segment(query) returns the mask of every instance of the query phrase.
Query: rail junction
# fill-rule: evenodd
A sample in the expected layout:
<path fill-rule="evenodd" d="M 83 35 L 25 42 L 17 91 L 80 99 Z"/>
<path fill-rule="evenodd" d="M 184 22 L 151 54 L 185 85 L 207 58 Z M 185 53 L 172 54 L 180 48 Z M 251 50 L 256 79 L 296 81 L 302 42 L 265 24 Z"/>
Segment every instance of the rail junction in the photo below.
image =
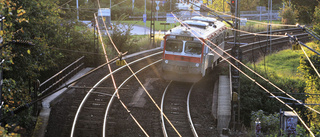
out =
<path fill-rule="evenodd" d="M 146 132 L 149 136 L 177 136 L 178 133 L 184 136 L 219 136 L 221 133 L 221 127 L 219 127 L 218 108 L 216 110 L 216 115 L 212 114 L 214 109 L 212 105 L 217 101 L 214 96 L 220 96 L 213 91 L 218 88 L 215 82 L 219 80 L 219 72 L 211 74 L 195 84 L 187 83 L 168 82 L 161 79 L 159 71 L 159 63 L 161 59 L 161 51 L 158 49 L 152 51 L 135 55 L 126 59 L 137 74 L 149 92 L 150 96 L 142 90 L 132 74 L 125 66 L 117 67 L 113 62 L 112 67 L 119 89 L 115 92 L 106 67 L 102 67 L 74 84 L 72 86 L 68 86 L 68 90 L 53 104 L 49 122 L 47 128 L 46 136 L 118 136 L 145 136 Z M 288 47 L 289 39 L 286 37 L 272 37 L 272 51 L 268 44 L 271 40 L 267 40 L 265 36 L 258 37 L 250 34 L 242 34 L 240 40 L 244 44 L 240 46 L 243 51 L 245 59 L 249 61 L 255 61 L 254 59 L 262 56 L 262 54 L 268 54 Z M 272 32 L 275 34 L 281 34 L 289 33 L 297 36 L 300 40 L 305 41 L 311 38 L 300 29 L 292 28 Z M 228 66 L 223 63 L 217 66 L 218 70 L 228 70 Z M 156 108 L 150 97 L 151 95 L 157 104 L 161 104 L 161 111 Z M 229 53 L 231 47 L 226 44 L 225 50 Z M 227 42 L 233 38 L 229 37 L 224 40 Z M 267 32 L 261 32 L 260 34 L 264 34 Z M 168 118 L 163 117 L 164 115 Z"/>

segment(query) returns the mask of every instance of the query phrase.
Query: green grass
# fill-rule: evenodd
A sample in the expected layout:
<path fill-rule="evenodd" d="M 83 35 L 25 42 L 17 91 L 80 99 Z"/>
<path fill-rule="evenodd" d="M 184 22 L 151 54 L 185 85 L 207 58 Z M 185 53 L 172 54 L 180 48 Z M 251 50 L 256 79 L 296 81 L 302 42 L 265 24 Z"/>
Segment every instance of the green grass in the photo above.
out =
<path fill-rule="evenodd" d="M 265 20 L 263 20 L 261 21 L 255 22 L 247 21 L 246 26 L 240 26 L 240 29 L 245 31 L 252 32 L 257 32 L 266 31 L 267 29 L 267 24 L 263 24 L 259 22 L 267 23 L 269 21 Z M 272 29 L 275 30 L 279 29 L 283 29 L 285 27 L 279 26 L 272 26 Z M 272 21 L 272 24 L 282 24 L 281 21 L 279 21 L 275 20 L 277 21 Z M 230 27 L 230 25 L 225 22 L 224 23 L 228 26 L 226 27 Z"/>
<path fill-rule="evenodd" d="M 256 62 L 256 67 L 258 70 L 265 71 L 265 65 L 266 67 L 267 72 L 269 72 L 274 73 L 280 77 L 285 78 L 292 78 L 298 80 L 303 80 L 302 76 L 299 73 L 297 68 L 299 67 L 300 63 L 300 58 L 305 56 L 302 50 L 294 51 L 290 49 L 286 49 L 288 50 L 283 50 L 273 54 L 266 56 L 265 60 L 266 60 L 264 65 L 264 61 L 262 56 L 257 64 Z M 319 45 L 313 42 L 309 42 L 311 43 L 307 43 L 307 45 L 314 48 L 314 49 L 319 48 Z M 313 53 L 306 48 L 304 48 L 307 52 L 309 56 Z M 253 64 L 249 64 L 249 65 L 253 67 Z"/>
<path fill-rule="evenodd" d="M 265 61 L 266 59 L 265 64 L 262 56 L 261 60 L 256 64 L 257 69 L 264 71 L 266 66 L 267 73 L 268 72 L 272 72 L 279 76 L 280 77 L 288 78 L 290 77 L 296 79 L 300 79 L 299 75 L 297 73 L 297 68 L 300 64 L 300 56 L 302 56 L 304 54 L 300 51 L 294 51 L 290 49 L 285 50 L 281 51 L 280 51 L 276 53 L 266 56 Z"/>

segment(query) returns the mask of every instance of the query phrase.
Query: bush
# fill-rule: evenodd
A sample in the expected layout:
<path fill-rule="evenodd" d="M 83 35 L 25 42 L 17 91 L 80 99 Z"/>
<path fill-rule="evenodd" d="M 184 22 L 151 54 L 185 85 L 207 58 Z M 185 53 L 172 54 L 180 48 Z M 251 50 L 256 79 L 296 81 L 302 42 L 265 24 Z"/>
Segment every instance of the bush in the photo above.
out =
<path fill-rule="evenodd" d="M 320 3 L 316 8 L 315 6 L 315 11 L 313 17 L 314 15 L 313 21 L 314 25 L 313 26 L 313 31 L 315 31 L 319 36 L 320 34 Z"/>
<path fill-rule="evenodd" d="M 289 6 L 289 3 L 285 3 L 285 5 L 284 9 L 280 8 L 280 17 L 282 17 L 282 23 L 285 24 L 295 24 L 297 22 L 298 12 L 298 11 L 293 9 L 295 8 L 291 6 Z"/>
<path fill-rule="evenodd" d="M 251 127 L 253 127 L 253 131 L 255 132 L 255 122 L 258 117 L 261 123 L 261 134 L 271 135 L 275 135 L 279 133 L 279 121 L 280 123 L 279 117 L 279 113 L 269 114 L 270 115 L 263 114 L 266 113 L 262 110 L 257 110 L 259 111 L 253 112 L 251 114 Z"/>

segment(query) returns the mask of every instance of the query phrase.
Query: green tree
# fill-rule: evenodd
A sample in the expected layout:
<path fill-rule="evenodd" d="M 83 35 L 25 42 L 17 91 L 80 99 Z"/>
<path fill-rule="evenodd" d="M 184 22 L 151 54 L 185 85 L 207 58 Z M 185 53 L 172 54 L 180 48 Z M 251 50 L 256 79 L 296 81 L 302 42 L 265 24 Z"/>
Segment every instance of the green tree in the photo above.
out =
<path fill-rule="evenodd" d="M 209 1 L 210 0 L 203 0 L 203 3 L 208 4 L 208 7 L 214 10 L 218 11 L 223 12 L 224 9 L 225 11 L 226 12 L 230 11 L 230 7 L 228 3 L 224 0 L 213 0 L 211 4 Z"/>
<path fill-rule="evenodd" d="M 29 86 L 32 91 L 32 82 L 40 76 L 40 71 L 43 71 L 55 65 L 54 61 L 55 57 L 54 53 L 49 48 L 49 43 L 53 43 L 56 36 L 55 33 L 59 25 L 57 22 L 59 19 L 59 10 L 54 1 L 48 0 L 37 1 L 31 0 L 8 0 L 0 2 L 1 6 L 1 15 L 5 16 L 3 36 L 4 41 L 1 45 L 1 53 L 0 58 L 5 60 L 4 64 L 2 64 L 4 76 L 4 82 L 2 98 L 4 102 L 4 112 L 7 113 L 20 105 L 28 102 L 31 100 Z M 17 115 L 15 115 L 11 118 L 7 118 L 5 122 L 12 123 L 17 123 L 26 128 L 30 128 L 32 123 L 30 115 L 30 111 L 25 111 Z M 28 41 L 28 43 L 22 42 L 20 41 Z M 32 130 L 28 131 L 32 133 Z"/>
<path fill-rule="evenodd" d="M 285 6 L 284 8 L 280 8 L 280 17 L 282 17 L 281 23 L 282 22 L 284 24 L 295 24 L 297 21 L 298 16 L 298 12 L 299 11 L 295 10 L 294 6 L 288 2 L 287 3 L 286 1 Z"/>
<path fill-rule="evenodd" d="M 298 10 L 298 22 L 301 23 L 305 24 L 309 24 L 311 23 L 313 18 L 313 14 L 311 13 L 314 13 L 315 8 L 319 3 L 319 1 L 317 0 L 291 0 L 292 4 L 295 5 L 295 9 Z M 285 0 L 286 2 L 290 0 Z"/>
<path fill-rule="evenodd" d="M 256 10 L 256 8 L 258 5 L 260 0 L 241 0 L 240 3 L 241 3 L 240 8 L 241 11 L 252 11 Z"/>
<path fill-rule="evenodd" d="M 315 10 L 313 16 L 313 31 L 315 31 L 319 36 L 320 34 L 320 2 L 319 4 L 316 8 L 315 6 Z"/>
<path fill-rule="evenodd" d="M 252 126 L 254 131 L 255 129 L 255 122 L 257 119 L 258 118 L 261 123 L 260 122 L 261 128 L 261 130 L 262 134 L 267 135 L 274 135 L 278 134 L 279 128 L 280 128 L 279 125 L 280 120 L 279 117 L 279 113 L 276 112 L 272 114 L 266 115 L 264 111 L 263 110 L 259 110 L 255 112 L 251 112 L 251 128 Z"/>
<path fill-rule="evenodd" d="M 111 35 L 111 37 L 114 43 L 117 47 L 119 51 L 124 53 L 125 52 L 127 51 L 131 53 L 139 50 L 136 44 L 136 41 L 138 40 L 133 39 L 133 37 L 130 33 L 132 29 L 132 25 L 130 25 L 122 26 L 121 21 L 123 21 L 127 16 L 123 14 L 124 15 L 121 15 L 115 24 L 114 29 L 113 27 L 113 32 Z M 108 44 L 111 45 L 111 44 L 112 43 Z"/>
<path fill-rule="evenodd" d="M 301 57 L 300 61 L 300 65 L 298 68 L 298 69 L 303 76 L 305 80 L 306 85 L 304 91 L 305 93 L 314 94 L 320 94 L 320 87 L 319 82 L 320 84 L 320 79 L 313 68 L 309 62 L 306 57 Z M 320 60 L 319 55 L 316 54 L 308 50 L 307 53 L 311 61 L 314 65 L 318 72 L 320 71 Z M 315 128 L 319 130 L 320 128 L 320 123 L 319 114 L 317 114 L 314 112 L 311 113 L 313 114 L 309 116 L 309 120 L 311 121 L 311 125 L 314 125 Z M 320 104 L 319 96 L 309 95 L 305 102 L 307 104 Z M 314 45 L 308 44 L 310 46 L 314 49 L 316 49 L 319 53 L 320 49 L 320 46 L 317 44 L 312 44 Z M 320 106 L 318 105 L 313 105 L 312 108 L 318 111 L 320 111 Z"/>

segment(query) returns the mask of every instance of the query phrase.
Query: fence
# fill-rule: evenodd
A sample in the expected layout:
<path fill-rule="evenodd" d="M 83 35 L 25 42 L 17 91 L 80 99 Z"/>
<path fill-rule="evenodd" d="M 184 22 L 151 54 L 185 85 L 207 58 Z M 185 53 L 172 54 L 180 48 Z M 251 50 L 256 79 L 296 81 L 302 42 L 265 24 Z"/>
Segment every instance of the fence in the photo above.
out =
<path fill-rule="evenodd" d="M 43 96 L 49 93 L 58 88 L 64 83 L 68 80 L 78 72 L 84 67 L 84 56 L 81 57 L 75 61 L 59 72 L 53 76 L 42 83 L 40 84 L 39 89 L 40 96 Z"/>
<path fill-rule="evenodd" d="M 242 18 L 246 18 L 250 20 L 267 20 L 270 18 L 272 20 L 279 20 L 281 19 L 279 15 L 279 10 L 273 10 L 269 18 L 269 13 L 268 11 L 240 11 L 240 17 Z M 188 19 L 194 16 L 199 16 L 199 12 L 192 12 L 192 13 L 189 11 L 181 11 L 173 13 L 179 18 L 183 20 Z M 158 14 L 158 20 L 166 20 L 166 12 L 159 12 Z M 134 20 L 142 20 L 143 18 L 142 13 L 141 16 L 129 16 L 129 19 Z M 200 14 L 205 16 L 216 17 L 212 15 L 208 15 L 208 12 L 200 12 Z M 230 15 L 222 15 L 222 17 L 227 18 L 231 18 L 230 16 L 231 14 L 229 13 L 225 13 Z M 150 20 L 150 16 L 148 16 L 147 19 Z M 157 17 L 157 16 L 154 16 L 155 20 Z"/>

